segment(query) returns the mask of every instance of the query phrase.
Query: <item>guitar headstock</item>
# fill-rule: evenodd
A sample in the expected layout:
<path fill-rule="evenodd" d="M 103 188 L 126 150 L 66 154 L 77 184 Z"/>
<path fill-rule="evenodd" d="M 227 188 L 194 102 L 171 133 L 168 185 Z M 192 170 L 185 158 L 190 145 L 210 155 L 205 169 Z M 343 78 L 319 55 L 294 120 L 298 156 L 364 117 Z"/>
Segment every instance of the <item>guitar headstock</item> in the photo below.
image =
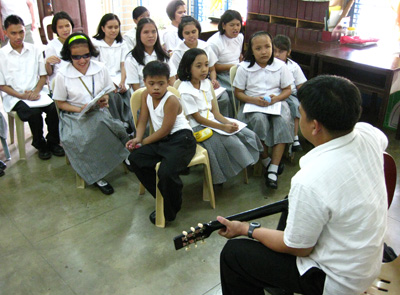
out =
<path fill-rule="evenodd" d="M 185 247 L 187 251 L 190 247 L 190 245 L 195 245 L 193 246 L 197 247 L 197 242 L 199 242 L 204 243 L 204 239 L 208 238 L 212 232 L 213 230 L 208 223 L 199 223 L 195 228 L 191 227 L 190 231 L 183 231 L 182 234 L 175 237 L 174 240 L 175 249 L 178 250 Z"/>

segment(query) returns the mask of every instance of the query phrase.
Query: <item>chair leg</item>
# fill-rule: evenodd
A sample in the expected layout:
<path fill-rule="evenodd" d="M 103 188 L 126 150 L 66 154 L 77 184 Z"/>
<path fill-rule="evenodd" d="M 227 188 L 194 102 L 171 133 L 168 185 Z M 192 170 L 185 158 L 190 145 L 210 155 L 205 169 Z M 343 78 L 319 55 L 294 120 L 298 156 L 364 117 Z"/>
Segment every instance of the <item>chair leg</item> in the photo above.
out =
<path fill-rule="evenodd" d="M 210 201 L 210 204 L 213 209 L 215 209 L 215 197 L 212 180 L 211 171 L 209 166 L 207 163 L 209 163 L 209 160 L 207 151 L 205 149 L 205 153 L 206 163 L 205 162 L 204 165 L 204 172 L 203 191 L 203 200 L 206 201 Z"/>
<path fill-rule="evenodd" d="M 263 164 L 262 166 L 261 158 L 254 166 L 253 175 L 256 176 L 261 176 L 262 174 Z"/>
<path fill-rule="evenodd" d="M 145 188 L 141 182 L 139 185 L 139 195 L 143 195 L 145 192 Z"/>
<path fill-rule="evenodd" d="M 10 144 L 13 144 L 15 140 L 14 134 L 15 124 L 14 126 L 15 122 L 13 121 L 15 121 L 14 117 L 13 117 L 10 115 L 8 115 L 8 121 L 10 136 Z"/>
<path fill-rule="evenodd" d="M 21 161 L 22 160 L 26 160 L 25 140 L 24 126 L 24 122 L 19 119 L 19 117 L 15 117 L 16 130 L 17 134 L 18 148 Z"/>
<path fill-rule="evenodd" d="M 156 166 L 156 211 L 156 218 L 155 225 L 158 227 L 164 228 L 165 226 L 164 206 L 164 202 L 163 197 L 161 194 L 161 193 L 158 188 L 158 184 L 159 180 L 158 175 L 158 170 L 160 165 L 160 161 Z"/>
<path fill-rule="evenodd" d="M 243 171 L 244 183 L 247 184 L 249 183 L 248 178 L 248 176 L 247 167 L 243 169 Z"/>
<path fill-rule="evenodd" d="M 81 189 L 85 189 L 85 181 L 80 177 L 78 173 L 76 173 L 76 187 Z"/>

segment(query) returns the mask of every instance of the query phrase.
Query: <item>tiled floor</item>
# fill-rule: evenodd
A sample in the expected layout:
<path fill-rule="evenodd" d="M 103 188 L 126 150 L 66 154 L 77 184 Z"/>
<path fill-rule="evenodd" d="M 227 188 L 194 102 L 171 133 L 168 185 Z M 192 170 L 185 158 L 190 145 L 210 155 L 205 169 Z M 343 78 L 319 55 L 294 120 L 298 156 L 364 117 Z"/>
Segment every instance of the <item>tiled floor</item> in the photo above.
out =
<path fill-rule="evenodd" d="M 138 182 L 134 174 L 125 174 L 122 165 L 107 177 L 114 187 L 115 193 L 108 197 L 92 186 L 80 190 L 75 187 L 75 173 L 66 163 L 64 158 L 53 158 L 47 161 L 40 161 L 28 138 L 26 146 L 28 150 L 28 161 L 19 161 L 15 144 L 10 146 L 13 158 L 0 182 L 0 294 L 84 294 L 88 295 L 115 294 L 175 294 L 213 295 L 221 294 L 219 283 L 219 254 L 226 241 L 215 233 L 202 245 L 189 251 L 182 250 L 174 251 L 172 238 L 197 223 L 212 220 L 218 215 L 229 215 L 279 200 L 288 193 L 290 180 L 298 168 L 297 164 L 287 162 L 285 171 L 279 179 L 279 189 L 275 191 L 266 189 L 262 177 L 255 177 L 250 170 L 249 185 L 243 184 L 242 174 L 235 177 L 216 190 L 216 209 L 212 210 L 208 202 L 202 202 L 202 170 L 198 168 L 191 169 L 190 176 L 184 176 L 184 205 L 176 220 L 163 229 L 157 228 L 149 222 L 148 215 L 154 208 L 155 200 L 147 193 L 143 196 L 138 195 Z M 400 254 L 400 203 L 398 192 L 389 211 L 387 242 Z M 399 142 L 394 140 L 394 132 L 387 131 L 391 141 L 389 151 L 395 158 L 399 168 L 400 151 Z M 276 227 L 277 216 L 262 219 L 263 226 Z M 0 159 L 4 159 L 4 153 L 0 149 Z"/>

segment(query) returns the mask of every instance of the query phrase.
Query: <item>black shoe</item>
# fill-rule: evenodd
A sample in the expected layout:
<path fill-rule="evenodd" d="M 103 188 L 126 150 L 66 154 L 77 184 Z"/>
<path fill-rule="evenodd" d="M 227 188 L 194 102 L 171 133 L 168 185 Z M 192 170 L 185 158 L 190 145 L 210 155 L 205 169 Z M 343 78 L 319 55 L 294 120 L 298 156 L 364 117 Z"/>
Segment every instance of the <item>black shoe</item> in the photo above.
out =
<path fill-rule="evenodd" d="M 4 162 L 0 160 L 0 168 L 1 170 L 5 170 L 7 167 L 7 166 Z"/>
<path fill-rule="evenodd" d="M 43 160 L 47 160 L 51 158 L 52 154 L 47 146 L 46 146 L 39 148 L 39 158 Z"/>
<path fill-rule="evenodd" d="M 277 176 L 275 177 L 278 177 L 278 173 L 270 171 L 267 171 L 265 175 L 266 175 L 266 186 L 273 189 L 277 189 L 278 187 L 277 180 L 273 180 L 268 177 L 268 174 L 273 174 Z"/>
<path fill-rule="evenodd" d="M 285 166 L 285 164 L 281 162 L 278 167 L 278 170 L 277 175 L 281 175 L 283 173 Z M 267 180 L 268 176 L 268 173 L 271 173 L 267 170 L 269 169 L 269 164 L 266 169 L 266 173 L 265 171 L 264 176 Z"/>
<path fill-rule="evenodd" d="M 59 157 L 65 156 L 65 152 L 63 148 L 58 144 L 49 144 L 49 148 L 52 154 Z"/>
<path fill-rule="evenodd" d="M 5 174 L 4 170 L 0 168 L 0 177 L 4 176 Z"/>
<path fill-rule="evenodd" d="M 149 216 L 149 218 L 151 222 L 151 223 L 155 225 L 156 217 L 156 213 L 154 210 Z"/>
<path fill-rule="evenodd" d="M 297 139 L 296 141 L 295 139 L 294 143 L 298 142 L 297 143 L 299 144 L 296 145 L 292 144 L 292 152 L 299 152 L 303 151 L 302 147 Z"/>
<path fill-rule="evenodd" d="M 93 184 L 96 186 L 100 189 L 103 194 L 107 195 L 111 195 L 114 191 L 113 187 L 107 182 L 103 180 L 101 180 Z M 100 182 L 100 184 L 97 183 Z"/>

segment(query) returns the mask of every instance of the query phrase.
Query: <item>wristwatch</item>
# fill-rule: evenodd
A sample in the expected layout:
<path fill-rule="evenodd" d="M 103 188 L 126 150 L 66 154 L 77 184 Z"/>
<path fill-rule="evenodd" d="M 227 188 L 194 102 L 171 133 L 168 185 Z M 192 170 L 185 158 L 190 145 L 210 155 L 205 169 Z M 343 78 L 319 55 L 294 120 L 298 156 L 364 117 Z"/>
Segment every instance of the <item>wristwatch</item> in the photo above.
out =
<path fill-rule="evenodd" d="M 253 233 L 254 229 L 262 227 L 261 226 L 261 224 L 257 222 L 251 222 L 249 226 L 248 235 L 248 237 L 254 239 L 253 237 Z"/>

